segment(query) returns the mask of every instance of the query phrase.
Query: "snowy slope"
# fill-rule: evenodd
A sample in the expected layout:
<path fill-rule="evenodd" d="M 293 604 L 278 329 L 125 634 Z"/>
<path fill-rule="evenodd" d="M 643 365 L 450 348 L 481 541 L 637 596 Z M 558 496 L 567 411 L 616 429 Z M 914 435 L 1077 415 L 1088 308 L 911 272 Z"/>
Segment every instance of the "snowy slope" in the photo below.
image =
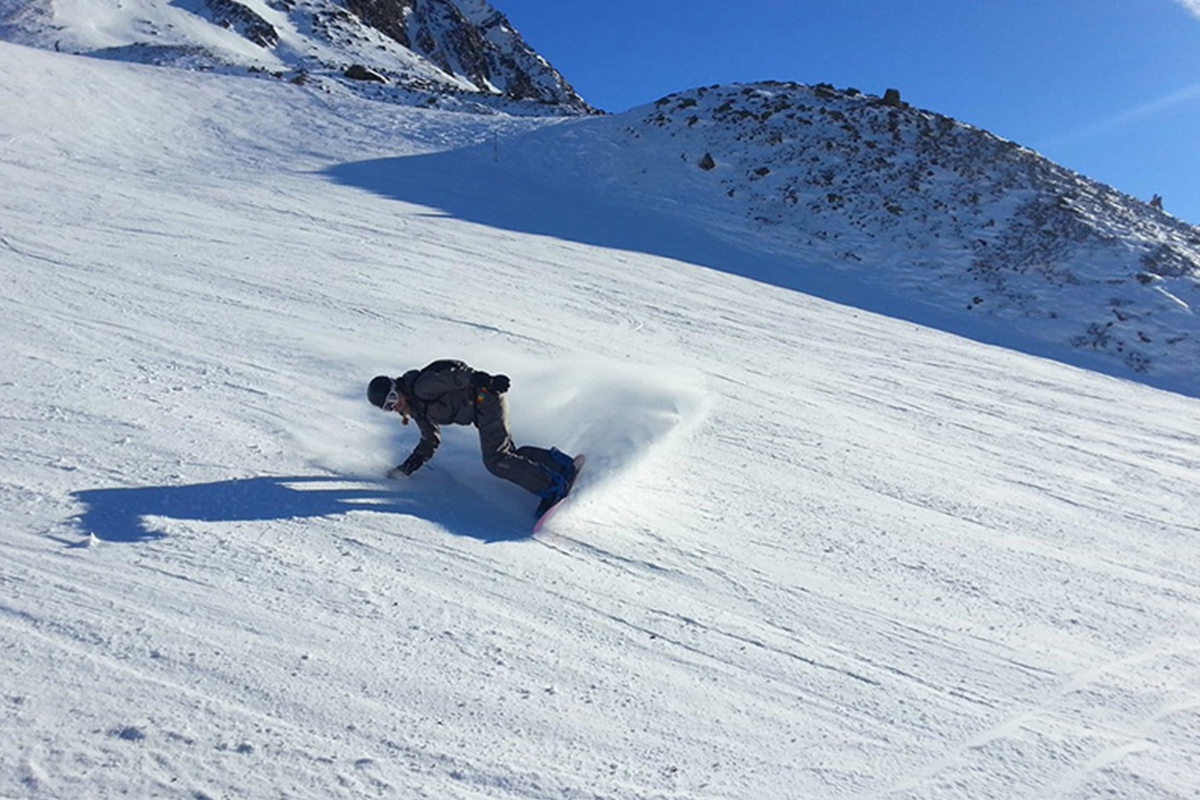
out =
<path fill-rule="evenodd" d="M 653 214 L 540 173 L 547 198 L 481 169 L 477 152 L 437 157 L 451 209 L 349 185 L 347 170 L 406 155 L 418 162 L 475 141 L 504 160 L 539 121 L 399 109 L 264 81 L 85 60 L 0 43 L 0 135 L 0 253 L 4 442 L 0 462 L 0 797 L 358 798 L 1193 798 L 1200 772 L 1200 556 L 1195 518 L 1199 401 L 815 298 L 777 285 L 613 242 L 688 242 Z M 364 381 L 446 355 L 509 374 L 516 438 L 589 453 L 588 481 L 549 532 L 529 538 L 530 498 L 485 474 L 470 430 L 453 430 L 430 468 L 399 484 L 378 479 L 413 443 L 415 433 L 365 405 Z"/>

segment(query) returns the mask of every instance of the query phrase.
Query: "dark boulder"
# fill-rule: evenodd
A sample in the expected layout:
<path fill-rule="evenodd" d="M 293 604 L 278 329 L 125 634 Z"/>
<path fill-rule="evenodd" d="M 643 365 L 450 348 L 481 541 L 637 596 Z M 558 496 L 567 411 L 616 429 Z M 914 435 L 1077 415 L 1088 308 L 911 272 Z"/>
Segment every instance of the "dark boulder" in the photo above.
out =
<path fill-rule="evenodd" d="M 354 64 L 347 68 L 343 73 L 345 77 L 354 80 L 374 82 L 388 84 L 388 79 L 381 74 L 361 64 Z"/>

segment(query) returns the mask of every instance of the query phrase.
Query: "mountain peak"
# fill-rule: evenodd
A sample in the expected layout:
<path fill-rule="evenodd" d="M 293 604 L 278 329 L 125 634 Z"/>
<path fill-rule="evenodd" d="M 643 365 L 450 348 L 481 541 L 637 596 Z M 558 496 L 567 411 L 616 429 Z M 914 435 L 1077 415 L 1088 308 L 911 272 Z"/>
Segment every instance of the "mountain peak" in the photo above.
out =
<path fill-rule="evenodd" d="M 323 79 L 344 80 L 347 67 L 359 67 L 357 74 L 374 76 L 368 86 L 351 80 L 347 85 L 378 99 L 456 107 L 501 108 L 510 112 L 531 111 L 540 114 L 575 114 L 595 112 L 552 65 L 529 46 L 502 13 L 483 0 L 153 0 L 0 0 L 0 37 L 21 43 L 106 58 L 199 69 L 247 69 L 305 82 Z"/>

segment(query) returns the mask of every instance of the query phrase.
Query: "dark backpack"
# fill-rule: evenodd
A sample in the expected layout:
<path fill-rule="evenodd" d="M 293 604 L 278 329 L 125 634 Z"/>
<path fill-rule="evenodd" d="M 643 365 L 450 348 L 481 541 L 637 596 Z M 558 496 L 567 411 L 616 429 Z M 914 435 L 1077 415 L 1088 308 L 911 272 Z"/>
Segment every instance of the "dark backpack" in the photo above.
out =
<path fill-rule="evenodd" d="M 432 362 L 419 370 L 412 370 L 404 374 L 398 381 L 403 386 L 403 390 L 411 408 L 416 415 L 425 416 L 427 403 L 416 396 L 414 386 L 417 380 L 427 374 L 454 371 L 473 371 L 471 367 L 461 360 L 449 359 L 443 359 Z"/>

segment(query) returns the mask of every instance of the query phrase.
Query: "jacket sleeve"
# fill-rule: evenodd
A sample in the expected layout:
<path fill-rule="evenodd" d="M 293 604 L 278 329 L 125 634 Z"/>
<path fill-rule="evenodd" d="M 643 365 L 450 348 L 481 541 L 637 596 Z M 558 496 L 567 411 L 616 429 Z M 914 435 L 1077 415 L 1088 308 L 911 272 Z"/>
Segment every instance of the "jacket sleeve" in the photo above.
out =
<path fill-rule="evenodd" d="M 404 463 L 410 467 L 409 472 L 415 471 L 425 464 L 435 453 L 441 443 L 440 431 L 437 425 L 423 418 L 414 418 L 421 433 L 421 438 L 408 458 Z"/>

